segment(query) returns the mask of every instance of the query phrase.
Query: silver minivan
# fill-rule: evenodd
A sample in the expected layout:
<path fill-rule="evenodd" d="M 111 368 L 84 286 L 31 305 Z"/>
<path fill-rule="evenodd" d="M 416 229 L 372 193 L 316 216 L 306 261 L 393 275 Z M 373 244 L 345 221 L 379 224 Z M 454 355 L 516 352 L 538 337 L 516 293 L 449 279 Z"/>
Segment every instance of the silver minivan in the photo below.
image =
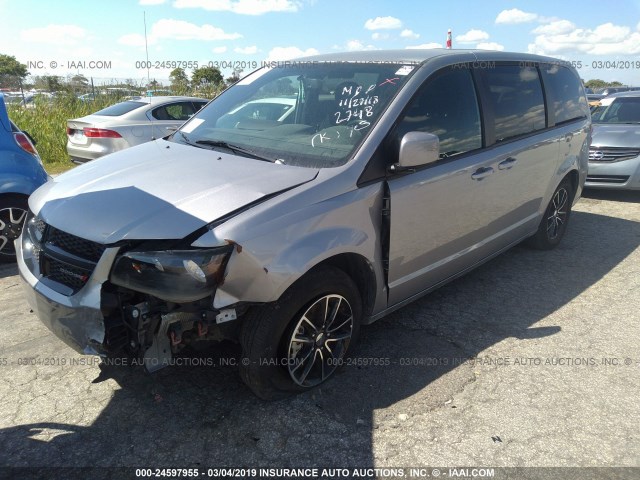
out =
<path fill-rule="evenodd" d="M 591 127 L 590 114 L 581 81 L 570 64 L 550 58 L 514 53 L 458 50 L 401 50 L 334 54 L 268 64 L 239 81 L 168 137 L 122 151 L 72 170 L 47 183 L 30 198 L 27 225 L 18 245 L 19 267 L 29 302 L 40 319 L 62 340 L 81 353 L 137 359 L 151 371 L 168 364 L 183 347 L 199 340 L 236 340 L 243 347 L 239 373 L 250 388 L 263 399 L 311 389 L 331 377 L 352 350 L 361 325 L 371 323 L 523 241 L 543 250 L 557 246 L 565 233 L 572 206 L 580 196 L 586 176 Z"/>

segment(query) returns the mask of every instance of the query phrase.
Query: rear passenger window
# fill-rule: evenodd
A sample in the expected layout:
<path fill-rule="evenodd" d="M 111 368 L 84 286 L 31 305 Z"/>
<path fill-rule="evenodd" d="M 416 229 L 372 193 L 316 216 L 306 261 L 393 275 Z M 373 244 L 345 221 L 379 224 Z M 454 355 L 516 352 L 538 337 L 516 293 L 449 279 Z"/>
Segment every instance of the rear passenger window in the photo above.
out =
<path fill-rule="evenodd" d="M 551 65 L 541 64 L 543 77 L 550 101 L 550 110 L 555 114 L 555 124 L 556 124 L 586 117 L 589 110 L 588 105 L 585 99 L 580 81 L 568 68 L 558 65 Z"/>
<path fill-rule="evenodd" d="M 410 103 L 404 115 L 396 128 L 395 137 L 398 146 L 404 134 L 413 131 L 420 131 L 434 134 L 438 136 L 440 145 L 440 158 L 446 158 L 482 147 L 479 109 L 473 82 L 469 69 L 457 69 L 447 71 L 427 81 Z"/>
<path fill-rule="evenodd" d="M 536 67 L 498 65 L 494 68 L 485 70 L 490 93 L 490 100 L 492 104 L 495 118 L 495 135 L 498 142 L 546 128 L 544 101 L 540 79 Z"/>
<path fill-rule="evenodd" d="M 181 121 L 187 121 L 192 115 L 196 113 L 199 108 L 196 109 L 191 102 L 181 102 L 166 105 L 156 108 L 152 113 L 153 117 L 158 120 Z"/>

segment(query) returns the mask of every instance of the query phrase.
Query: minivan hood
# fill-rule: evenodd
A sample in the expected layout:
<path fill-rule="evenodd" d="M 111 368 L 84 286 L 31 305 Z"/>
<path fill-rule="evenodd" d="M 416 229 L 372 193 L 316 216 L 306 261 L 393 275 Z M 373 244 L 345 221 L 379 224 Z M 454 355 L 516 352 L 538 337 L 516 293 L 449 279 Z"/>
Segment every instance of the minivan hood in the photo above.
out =
<path fill-rule="evenodd" d="M 636 148 L 640 148 L 640 124 L 601 124 L 593 123 L 592 140 L 591 146 L 596 147 L 613 147 Z"/>
<path fill-rule="evenodd" d="M 102 157 L 59 176 L 38 189 L 29 199 L 29 207 L 48 224 L 79 237 L 105 244 L 115 243 L 121 240 L 168 239 L 183 238 L 207 224 L 251 203 L 310 181 L 316 177 L 319 170 L 271 163 L 166 141 L 158 140 Z"/>

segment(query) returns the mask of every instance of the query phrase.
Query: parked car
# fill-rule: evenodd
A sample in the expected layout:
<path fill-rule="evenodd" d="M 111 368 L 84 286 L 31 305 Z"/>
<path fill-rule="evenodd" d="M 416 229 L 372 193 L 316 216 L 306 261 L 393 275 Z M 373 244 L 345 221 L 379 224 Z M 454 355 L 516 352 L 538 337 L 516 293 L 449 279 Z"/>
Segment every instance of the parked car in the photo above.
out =
<path fill-rule="evenodd" d="M 169 90 L 163 89 L 152 89 L 150 90 L 146 90 L 145 92 L 145 96 L 148 97 L 169 96 L 173 93 Z"/>
<path fill-rule="evenodd" d="M 121 102 L 84 117 L 67 121 L 67 151 L 73 163 L 83 163 L 126 148 L 166 136 L 172 132 L 197 112 L 208 101 L 202 98 L 174 96 L 170 97 L 153 97 Z"/>
<path fill-rule="evenodd" d="M 170 363 L 172 355 L 198 340 L 234 339 L 242 345 L 241 377 L 260 398 L 272 398 L 313 388 L 330 378 L 351 352 L 361 326 L 381 318 L 525 240 L 537 249 L 553 249 L 562 239 L 586 176 L 591 123 L 586 97 L 576 70 L 548 57 L 512 53 L 439 49 L 358 52 L 310 57 L 276 68 L 258 70 L 231 86 L 171 136 L 131 148 L 67 172 L 38 190 L 30 200 L 30 217 L 20 245 L 19 266 L 30 304 L 41 320 L 67 344 L 86 354 L 134 356 L 152 371 Z M 277 120 L 256 118 L 248 125 L 223 121 L 239 107 L 264 98 L 288 98 L 297 91 L 293 113 Z"/>
<path fill-rule="evenodd" d="M 90 93 L 86 93 L 78 96 L 78 99 L 83 102 L 91 102 L 97 99 L 99 95 L 99 94 Z"/>
<path fill-rule="evenodd" d="M 587 94 L 587 98 L 589 106 L 592 107 L 597 106 L 600 104 L 600 100 L 606 96 L 602 94 L 595 94 L 591 93 L 593 94 Z"/>
<path fill-rule="evenodd" d="M 21 106 L 31 109 L 35 108 L 39 105 L 52 105 L 55 100 L 56 96 L 54 93 L 44 92 L 38 92 L 34 93 L 29 93 L 24 96 L 20 98 L 20 102 Z"/>
<path fill-rule="evenodd" d="M 585 186 L 595 188 L 635 190 L 640 189 L 640 91 L 628 91 L 610 95 L 600 101 L 600 105 L 595 108 L 592 113 L 593 125 L 593 138 L 589 153 L 589 168 Z"/>
<path fill-rule="evenodd" d="M 4 263 L 15 261 L 15 249 L 14 242 L 21 233 L 28 209 L 27 198 L 36 189 L 47 181 L 48 177 L 29 134 L 20 130 L 8 117 L 3 95 L 0 93 L 0 262 Z"/>

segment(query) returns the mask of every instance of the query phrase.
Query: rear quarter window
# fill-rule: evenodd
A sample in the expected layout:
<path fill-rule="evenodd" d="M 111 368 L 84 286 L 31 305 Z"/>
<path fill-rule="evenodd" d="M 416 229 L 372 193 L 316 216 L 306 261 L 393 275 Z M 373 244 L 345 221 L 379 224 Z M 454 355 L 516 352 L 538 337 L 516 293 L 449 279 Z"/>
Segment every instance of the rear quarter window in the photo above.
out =
<path fill-rule="evenodd" d="M 549 108 L 555 119 L 555 124 L 558 124 L 586 117 L 589 111 L 589 108 L 583 93 L 583 89 L 580 81 L 568 68 L 558 65 L 544 65 L 543 63 L 541 70 L 546 89 L 548 93 L 549 104 Z"/>

